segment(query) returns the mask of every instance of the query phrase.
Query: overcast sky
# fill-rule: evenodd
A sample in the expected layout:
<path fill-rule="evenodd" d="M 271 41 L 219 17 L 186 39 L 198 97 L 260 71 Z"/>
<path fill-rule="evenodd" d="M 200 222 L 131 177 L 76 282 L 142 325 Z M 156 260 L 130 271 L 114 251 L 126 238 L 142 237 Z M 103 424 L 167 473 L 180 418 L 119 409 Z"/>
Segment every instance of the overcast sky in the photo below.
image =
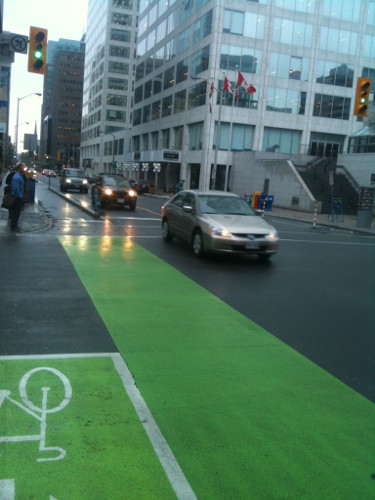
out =
<path fill-rule="evenodd" d="M 30 26 L 48 29 L 48 40 L 57 41 L 61 38 L 79 40 L 86 31 L 87 17 L 87 8 L 88 0 L 4 0 L 3 31 L 29 36 Z M 34 92 L 43 92 L 43 76 L 27 72 L 27 54 L 16 54 L 11 69 L 11 84 L 10 103 L 9 132 L 13 141 L 16 121 L 17 98 L 23 97 Z M 24 133 L 33 133 L 36 121 L 38 137 L 40 133 L 40 118 L 42 98 L 34 95 L 21 100 L 19 106 L 19 141 L 23 140 Z M 23 145 L 20 141 L 18 150 L 22 151 Z M 28 125 L 22 122 L 30 122 Z"/>

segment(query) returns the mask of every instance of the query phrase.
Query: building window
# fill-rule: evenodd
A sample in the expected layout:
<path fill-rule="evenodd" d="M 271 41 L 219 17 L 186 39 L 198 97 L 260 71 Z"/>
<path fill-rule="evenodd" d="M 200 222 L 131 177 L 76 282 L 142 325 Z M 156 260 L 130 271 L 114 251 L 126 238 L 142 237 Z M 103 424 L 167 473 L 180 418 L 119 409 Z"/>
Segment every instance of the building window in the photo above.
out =
<path fill-rule="evenodd" d="M 112 24 L 126 26 L 131 26 L 132 24 L 132 16 L 130 15 L 119 13 L 113 13 L 112 16 Z"/>
<path fill-rule="evenodd" d="M 125 122 L 126 120 L 126 112 L 113 110 L 107 110 L 106 116 L 106 120 L 120 122 Z"/>
<path fill-rule="evenodd" d="M 108 105 L 117 106 L 123 106 L 121 107 L 127 106 L 127 97 L 126 95 L 108 94 L 107 97 L 106 101 Z"/>
<path fill-rule="evenodd" d="M 252 149 L 254 126 L 245 125 L 241 124 L 237 124 L 233 123 L 232 130 L 231 151 L 251 151 Z"/>
<path fill-rule="evenodd" d="M 212 30 L 212 10 L 208 12 L 194 23 L 193 28 L 193 44 L 194 44 L 201 40 L 210 34 Z"/>
<path fill-rule="evenodd" d="M 114 90 L 118 90 L 127 91 L 128 89 L 128 80 L 124 79 L 109 77 L 108 80 L 108 89 Z"/>
<path fill-rule="evenodd" d="M 119 57 L 129 59 L 130 57 L 130 49 L 129 47 L 125 47 L 117 46 L 110 45 L 109 52 L 111 57 Z"/>
<path fill-rule="evenodd" d="M 202 149 L 202 145 L 203 129 L 204 124 L 205 123 L 202 122 L 198 123 L 189 125 L 189 150 L 200 150 Z"/>
<path fill-rule="evenodd" d="M 207 84 L 206 82 L 202 82 L 189 88 L 188 91 L 188 109 L 193 109 L 200 106 L 205 105 L 206 101 Z"/>
<path fill-rule="evenodd" d="M 143 110 L 143 114 L 142 123 L 146 123 L 150 121 L 151 106 L 149 105 L 145 106 L 144 106 Z"/>
<path fill-rule="evenodd" d="M 112 4 L 114 8 L 125 9 L 132 10 L 133 6 L 133 0 L 112 0 Z"/>
<path fill-rule="evenodd" d="M 174 144 L 172 144 L 172 148 L 182 150 L 183 148 L 183 126 L 178 127 L 174 128 Z"/>
<path fill-rule="evenodd" d="M 312 42 L 313 26 L 310 24 L 287 19 L 275 18 L 273 27 L 272 42 L 294 45 L 301 47 L 312 47 Z"/>
<path fill-rule="evenodd" d="M 224 15 L 223 32 L 228 33 L 242 35 L 246 37 L 259 39 L 263 39 L 264 37 L 265 16 L 249 12 L 246 13 L 233 10 L 227 10 L 226 8 Z"/>
<path fill-rule="evenodd" d="M 308 13 L 314 13 L 315 11 L 315 0 L 277 0 L 277 7 Z M 276 0 L 273 1 L 276 3 Z"/>
<path fill-rule="evenodd" d="M 209 65 L 209 60 L 210 46 L 207 46 L 197 52 L 191 56 L 191 73 L 193 76 L 208 69 Z"/>
<path fill-rule="evenodd" d="M 275 53 L 271 53 L 269 71 L 271 76 L 281 78 L 286 78 L 296 80 L 308 81 L 309 73 L 309 59 L 297 56 L 287 54 Z"/>
<path fill-rule="evenodd" d="M 305 114 L 306 92 L 300 92 L 295 90 L 287 89 L 276 88 L 270 87 L 267 92 L 267 97 L 266 108 L 268 111 L 272 111 L 288 113 L 295 114 Z"/>
<path fill-rule="evenodd" d="M 349 120 L 350 102 L 350 98 L 319 94 L 315 94 L 314 101 L 313 116 Z"/>
<path fill-rule="evenodd" d="M 341 64 L 333 62 L 321 60 L 317 60 L 317 68 L 316 83 L 320 83 L 328 85 L 333 85 L 353 88 L 354 67 L 345 64 Z"/>
<path fill-rule="evenodd" d="M 152 120 L 155 120 L 160 118 L 160 112 L 161 104 L 160 100 L 153 103 L 152 104 Z"/>
<path fill-rule="evenodd" d="M 136 109 L 138 110 L 134 110 L 133 115 L 133 126 L 139 125 L 141 122 L 141 109 Z"/>
<path fill-rule="evenodd" d="M 359 21 L 359 16 L 361 9 L 361 0 L 323 0 L 323 15 L 328 17 L 332 19 L 341 19 L 355 22 Z"/>
<path fill-rule="evenodd" d="M 174 113 L 178 113 L 184 111 L 185 111 L 186 101 L 186 90 L 184 90 L 175 94 L 174 109 Z"/>
<path fill-rule="evenodd" d="M 167 69 L 164 73 L 164 81 L 163 86 L 164 90 L 165 90 L 173 86 L 175 81 L 174 76 L 174 66 L 170 67 L 172 68 Z"/>
<path fill-rule="evenodd" d="M 162 74 L 159 74 L 153 78 L 153 95 L 155 95 L 161 92 L 162 90 Z"/>
<path fill-rule="evenodd" d="M 130 43 L 131 41 L 131 32 L 127 30 L 122 30 L 113 28 L 112 30 L 111 28 L 111 40 L 122 42 L 126 42 Z"/>
<path fill-rule="evenodd" d="M 152 149 L 158 149 L 158 138 L 159 132 L 157 131 L 153 132 L 151 134 Z"/>
<path fill-rule="evenodd" d="M 218 147 L 219 150 L 223 150 L 227 151 L 229 149 L 230 135 L 230 123 L 222 122 L 220 124 L 220 131 L 219 135 L 220 135 Z M 215 122 L 214 136 L 213 143 L 213 147 L 216 148 L 217 142 L 218 126 L 218 122 Z"/>
<path fill-rule="evenodd" d="M 299 148 L 301 136 L 301 131 L 266 127 L 264 128 L 263 145 L 263 151 L 277 152 L 291 154 L 296 154 L 299 152 Z"/>
<path fill-rule="evenodd" d="M 357 51 L 357 41 L 358 35 L 357 33 L 339 29 L 324 27 L 324 26 L 320 28 L 320 44 L 319 48 L 323 50 L 334 52 L 342 53 L 352 55 L 356 55 Z"/>
<path fill-rule="evenodd" d="M 261 64 L 261 51 L 249 48 L 229 45 L 221 45 L 220 69 L 238 70 L 249 73 L 256 74 L 260 74 Z"/>
<path fill-rule="evenodd" d="M 188 78 L 188 69 L 189 61 L 188 59 L 184 59 L 184 60 L 179 62 L 176 67 L 176 84 L 180 83 Z"/>
<path fill-rule="evenodd" d="M 108 71 L 114 73 L 129 74 L 129 65 L 128 63 L 113 61 L 109 61 L 108 64 Z"/>
<path fill-rule="evenodd" d="M 162 100 L 162 117 L 170 116 L 172 113 L 172 96 L 168 96 Z"/>
<path fill-rule="evenodd" d="M 167 149 L 169 148 L 170 138 L 170 129 L 164 129 L 166 130 L 162 130 L 162 148 Z"/>

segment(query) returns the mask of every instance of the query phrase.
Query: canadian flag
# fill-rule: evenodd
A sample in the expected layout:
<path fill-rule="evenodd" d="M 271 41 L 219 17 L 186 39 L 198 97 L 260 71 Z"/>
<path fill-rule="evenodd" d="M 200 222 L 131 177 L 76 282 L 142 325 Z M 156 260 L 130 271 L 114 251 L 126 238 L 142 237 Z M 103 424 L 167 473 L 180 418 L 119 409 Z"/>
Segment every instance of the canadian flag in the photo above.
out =
<path fill-rule="evenodd" d="M 214 86 L 213 81 L 210 86 L 209 95 L 209 105 L 210 113 L 212 113 L 212 99 L 214 90 Z"/>
<path fill-rule="evenodd" d="M 246 88 L 247 92 L 251 94 L 256 92 L 256 90 L 254 86 L 250 84 L 250 85 L 247 83 L 243 76 L 241 72 L 238 72 L 238 76 L 237 85 Z"/>
<path fill-rule="evenodd" d="M 229 82 L 226 76 L 225 75 L 224 82 L 223 90 L 226 91 L 227 91 L 234 95 L 236 95 L 240 100 L 240 96 L 238 92 L 234 89 L 233 88 Z"/>

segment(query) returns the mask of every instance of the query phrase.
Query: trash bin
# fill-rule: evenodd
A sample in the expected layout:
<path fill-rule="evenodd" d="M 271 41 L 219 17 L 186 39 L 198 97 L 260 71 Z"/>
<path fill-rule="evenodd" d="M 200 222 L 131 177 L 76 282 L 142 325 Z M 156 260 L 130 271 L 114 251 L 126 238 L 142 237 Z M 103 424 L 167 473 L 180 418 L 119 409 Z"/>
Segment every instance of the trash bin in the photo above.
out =
<path fill-rule="evenodd" d="M 36 180 L 33 178 L 29 178 L 28 181 L 28 199 L 29 203 L 34 203 L 35 199 L 35 192 Z"/>
<path fill-rule="evenodd" d="M 267 211 L 271 211 L 272 209 L 272 205 L 274 200 L 274 196 L 272 195 L 267 195 L 266 198 L 266 205 L 265 210 Z"/>
<path fill-rule="evenodd" d="M 251 206 L 256 209 L 258 208 L 259 198 L 261 193 L 258 191 L 252 193 L 252 201 Z"/>

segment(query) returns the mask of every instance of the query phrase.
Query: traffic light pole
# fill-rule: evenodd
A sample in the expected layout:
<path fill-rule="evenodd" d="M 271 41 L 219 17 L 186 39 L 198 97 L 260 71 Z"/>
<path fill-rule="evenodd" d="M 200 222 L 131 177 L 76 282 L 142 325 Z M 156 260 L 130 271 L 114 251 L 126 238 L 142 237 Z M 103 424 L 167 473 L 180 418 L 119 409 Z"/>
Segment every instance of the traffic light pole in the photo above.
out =
<path fill-rule="evenodd" d="M 19 119 L 19 102 L 24 99 L 30 96 L 35 95 L 40 96 L 43 94 L 39 93 L 35 93 L 35 92 L 22 97 L 18 97 L 17 100 L 16 122 L 15 131 L 15 149 L 16 165 L 17 163 L 18 143 L 18 137 Z"/>

